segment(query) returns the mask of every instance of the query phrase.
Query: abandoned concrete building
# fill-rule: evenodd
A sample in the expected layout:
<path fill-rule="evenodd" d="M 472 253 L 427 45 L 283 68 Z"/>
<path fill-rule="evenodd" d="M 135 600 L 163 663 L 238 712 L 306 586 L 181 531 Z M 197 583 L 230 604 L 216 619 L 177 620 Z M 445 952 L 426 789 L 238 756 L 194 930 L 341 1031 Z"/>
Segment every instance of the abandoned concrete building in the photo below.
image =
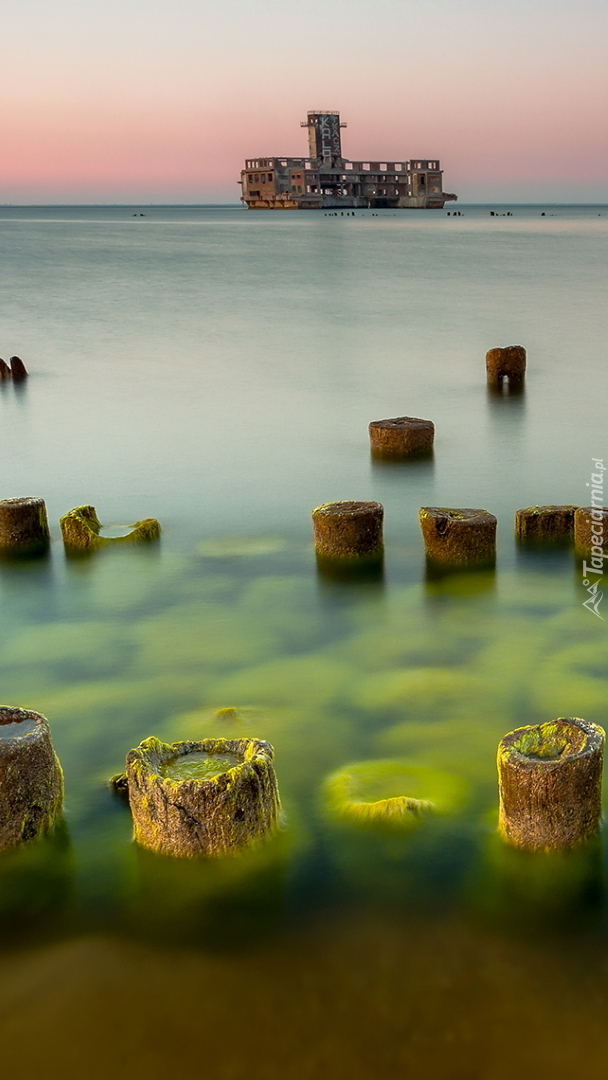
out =
<path fill-rule="evenodd" d="M 342 157 L 341 128 L 346 127 L 337 111 L 312 111 L 300 126 L 308 129 L 309 153 L 307 157 L 264 157 L 248 159 L 241 173 L 242 201 L 251 209 L 396 208 L 441 209 L 447 201 L 455 201 L 457 196 L 442 191 L 442 173 L 439 160 L 415 159 L 407 161 L 351 161 Z"/>

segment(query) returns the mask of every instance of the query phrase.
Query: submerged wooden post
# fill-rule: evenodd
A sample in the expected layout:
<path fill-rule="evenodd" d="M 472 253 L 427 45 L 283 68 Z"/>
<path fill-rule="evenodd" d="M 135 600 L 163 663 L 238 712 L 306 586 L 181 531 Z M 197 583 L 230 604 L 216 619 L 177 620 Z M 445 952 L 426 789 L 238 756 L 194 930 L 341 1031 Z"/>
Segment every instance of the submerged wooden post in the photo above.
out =
<path fill-rule="evenodd" d="M 312 510 L 314 538 L 317 555 L 326 559 L 349 559 L 353 560 L 381 558 L 383 551 L 383 506 L 376 502 L 363 502 L 346 501 L 323 504 Z"/>
<path fill-rule="evenodd" d="M 488 565 L 495 560 L 497 519 L 484 509 L 432 507 L 422 507 L 418 513 L 427 556 L 430 560 L 456 566 L 469 564 Z"/>
<path fill-rule="evenodd" d="M 135 840 L 143 846 L 158 852 L 179 857 L 216 856 L 233 852 L 270 833 L 276 825 L 279 811 L 279 794 L 273 762 L 274 751 L 269 743 L 255 739 L 207 739 L 197 742 L 164 743 L 151 736 L 127 755 L 126 768 L 129 801 L 133 818 Z M 120 778 L 113 778 L 113 787 L 120 787 Z"/>
<path fill-rule="evenodd" d="M 374 421 L 369 424 L 369 431 L 371 450 L 374 455 L 380 457 L 403 458 L 430 455 L 433 449 L 435 428 L 432 421 L 411 417 L 398 417 L 396 418 Z"/>
<path fill-rule="evenodd" d="M 26 552 L 46 549 L 49 543 L 49 530 L 45 503 L 42 498 L 34 497 L 0 499 L 0 551 L 9 552 Z"/>
<path fill-rule="evenodd" d="M 489 350 L 486 354 L 486 372 L 488 384 L 495 386 L 501 384 L 505 378 L 509 381 L 510 386 L 521 385 L 524 381 L 526 369 L 526 351 L 524 347 L 519 345 L 513 345 L 502 348 L 498 347 Z"/>
<path fill-rule="evenodd" d="M 505 736 L 499 744 L 497 757 L 500 805 L 499 812 L 499 829 L 505 839 L 516 846 L 534 849 L 555 849 L 572 847 L 596 833 L 600 823 L 603 756 L 605 733 L 601 727 L 579 718 L 560 718 L 551 722 L 516 729 Z"/>
<path fill-rule="evenodd" d="M 529 507 L 517 510 L 515 517 L 515 531 L 517 538 L 521 541 L 550 541 L 572 537 L 574 526 L 574 514 L 577 509 L 576 505 L 548 505 Z"/>
<path fill-rule="evenodd" d="M 48 720 L 39 713 L 14 707 L 0 707 L 0 849 L 11 847 L 32 839 L 49 829 L 55 822 L 61 810 L 63 798 L 63 774 L 52 745 Z"/>

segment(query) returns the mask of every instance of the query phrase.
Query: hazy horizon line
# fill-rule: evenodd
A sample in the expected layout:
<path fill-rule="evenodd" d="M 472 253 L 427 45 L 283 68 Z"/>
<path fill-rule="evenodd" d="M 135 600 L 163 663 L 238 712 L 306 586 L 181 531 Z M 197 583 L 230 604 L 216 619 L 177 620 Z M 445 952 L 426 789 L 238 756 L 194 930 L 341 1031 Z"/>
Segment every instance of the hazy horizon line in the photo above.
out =
<path fill-rule="evenodd" d="M 245 211 L 249 209 L 239 203 L 228 202 L 184 203 L 179 202 L 151 203 L 139 202 L 135 203 L 109 202 L 63 202 L 11 203 L 0 203 L 0 209 L 10 208 L 69 207 L 109 207 L 132 208 L 140 207 L 157 208 L 179 207 L 188 208 L 205 208 L 209 207 L 228 208 L 237 208 Z M 470 206 L 593 206 L 608 206 L 608 202 L 604 203 L 592 201 L 579 202 L 517 201 L 500 201 L 496 200 L 481 202 L 458 202 L 459 207 Z M 417 209 L 415 208 L 379 207 L 371 209 Z M 364 207 L 355 209 L 370 209 Z"/>

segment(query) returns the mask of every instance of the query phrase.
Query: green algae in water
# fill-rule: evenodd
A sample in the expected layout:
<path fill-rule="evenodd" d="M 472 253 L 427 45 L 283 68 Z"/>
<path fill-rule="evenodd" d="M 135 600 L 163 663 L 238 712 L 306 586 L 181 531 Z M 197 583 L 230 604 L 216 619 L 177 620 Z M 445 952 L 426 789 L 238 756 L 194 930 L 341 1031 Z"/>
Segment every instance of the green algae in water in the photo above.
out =
<path fill-rule="evenodd" d="M 22 737 L 34 731 L 38 725 L 36 721 L 29 718 L 18 722 L 0 723 L 0 740 Z"/>
<path fill-rule="evenodd" d="M 569 730 L 569 725 L 559 721 L 522 729 L 522 735 L 513 743 L 513 748 L 525 756 L 542 760 L 557 760 L 565 754 L 576 753 L 581 749 L 583 741 Z"/>
<path fill-rule="evenodd" d="M 200 751 L 175 756 L 162 764 L 159 770 L 162 776 L 169 779 L 181 781 L 197 780 L 202 781 L 209 780 L 241 764 L 241 759 L 235 755 L 218 753 L 216 754 Z"/>

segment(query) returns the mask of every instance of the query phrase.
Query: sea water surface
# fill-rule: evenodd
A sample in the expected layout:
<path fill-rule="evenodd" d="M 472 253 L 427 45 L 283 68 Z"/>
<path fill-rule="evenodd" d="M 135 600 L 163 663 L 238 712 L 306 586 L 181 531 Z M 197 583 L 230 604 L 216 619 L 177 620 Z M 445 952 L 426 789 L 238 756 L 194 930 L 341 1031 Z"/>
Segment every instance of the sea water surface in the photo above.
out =
<path fill-rule="evenodd" d="M 511 728 L 567 715 L 608 722 L 608 621 L 585 609 L 581 567 L 569 549 L 518 549 L 512 532 L 515 509 L 536 504 L 588 504 L 593 458 L 607 461 L 607 207 L 481 207 L 439 212 L 251 213 L 234 207 L 0 207 L 0 356 L 20 355 L 31 375 L 24 384 L 0 383 L 2 450 L 0 498 L 41 495 L 47 503 L 53 543 L 46 559 L 0 563 L 0 701 L 46 714 L 66 783 L 65 820 L 51 837 L 0 857 L 0 1034 L 11 1080 L 35 1075 L 162 1078 L 171 1070 L 204 1070 L 216 1080 L 399 1077 L 482 1078 L 604 1076 L 608 1051 L 608 930 L 604 875 L 606 838 L 569 856 L 554 858 L 508 851 L 497 839 L 496 744 Z M 251 736 L 273 743 L 284 814 L 280 835 L 248 855 L 214 862 L 183 862 L 151 855 L 132 844 L 130 812 L 106 787 L 131 748 L 150 735 L 171 740 Z M 321 502 L 374 499 L 385 505 L 384 571 L 356 580 L 337 580 L 318 572 L 312 545 L 310 510 Z M 427 572 L 417 519 L 421 505 L 484 507 L 499 518 L 497 570 L 435 578 Z M 376 778 L 375 798 L 399 793 L 434 798 L 444 811 L 403 832 L 361 827 L 336 815 L 335 793 L 353 763 Z M 93 504 L 109 536 L 146 517 L 158 517 L 164 530 L 159 544 L 107 548 L 86 559 L 66 557 L 58 517 L 80 504 Z M 392 466 L 369 457 L 368 422 L 402 414 L 433 419 L 437 431 L 433 459 Z M 488 395 L 484 352 L 509 343 L 528 351 L 526 387 L 521 395 Z"/>

